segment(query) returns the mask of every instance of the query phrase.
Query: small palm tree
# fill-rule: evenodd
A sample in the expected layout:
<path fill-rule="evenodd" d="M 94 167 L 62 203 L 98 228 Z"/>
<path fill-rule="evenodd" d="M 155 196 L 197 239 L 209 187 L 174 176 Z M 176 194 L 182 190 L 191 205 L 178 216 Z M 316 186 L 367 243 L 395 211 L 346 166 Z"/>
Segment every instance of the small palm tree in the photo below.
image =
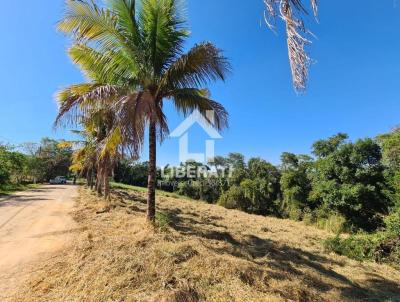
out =
<path fill-rule="evenodd" d="M 76 173 L 86 173 L 87 185 L 93 189 L 93 177 L 96 172 L 96 190 L 101 196 L 104 190 L 104 198 L 109 201 L 110 191 L 109 178 L 120 156 L 116 147 L 111 148 L 109 141 L 111 137 L 108 135 L 113 126 L 113 112 L 103 106 L 98 106 L 98 109 L 87 110 L 89 106 L 86 105 L 84 115 L 80 116 L 80 124 L 84 129 L 80 131 L 72 131 L 76 134 L 80 135 L 84 140 L 65 142 L 69 147 L 74 146 L 76 147 L 73 157 L 72 164 L 70 170 Z M 58 116 L 57 122 L 64 117 Z"/>
<path fill-rule="evenodd" d="M 72 37 L 74 42 L 69 53 L 75 63 L 79 65 L 89 79 L 88 83 L 69 87 L 60 94 L 60 116 L 70 113 L 74 116 L 100 104 L 113 109 L 115 120 L 113 127 L 109 132 L 106 146 L 127 148 L 136 156 L 142 148 L 146 127 L 149 134 L 149 153 L 148 206 L 147 217 L 152 223 L 155 217 L 156 147 L 157 137 L 161 142 L 169 132 L 163 106 L 166 100 L 172 101 L 178 111 L 184 115 L 190 114 L 193 110 L 197 110 L 208 120 L 207 112 L 212 110 L 215 114 L 215 118 L 209 120 L 216 128 L 221 129 L 227 126 L 228 113 L 222 105 L 212 100 L 206 87 L 210 81 L 224 80 L 230 68 L 228 61 L 212 43 L 206 42 L 196 45 L 186 53 L 183 52 L 185 39 L 189 36 L 178 0 L 141 0 L 138 6 L 134 0 L 109 0 L 106 7 L 98 5 L 95 1 L 67 1 L 65 15 L 58 25 L 58 29 Z"/>

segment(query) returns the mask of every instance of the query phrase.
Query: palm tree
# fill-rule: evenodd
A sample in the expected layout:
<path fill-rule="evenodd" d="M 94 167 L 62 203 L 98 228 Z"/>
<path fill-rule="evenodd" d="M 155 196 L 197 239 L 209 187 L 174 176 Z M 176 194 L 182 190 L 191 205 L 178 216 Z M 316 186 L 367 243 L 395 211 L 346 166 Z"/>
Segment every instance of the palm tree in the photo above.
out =
<path fill-rule="evenodd" d="M 313 35 L 305 26 L 305 23 L 302 15 L 307 15 L 308 14 L 303 0 L 264 0 L 266 7 L 265 19 L 269 27 L 275 31 L 275 27 L 274 23 L 277 17 L 285 21 L 290 65 L 294 87 L 298 91 L 302 91 L 306 89 L 308 78 L 308 71 L 311 60 L 306 51 L 306 46 L 312 43 L 308 37 Z M 318 15 L 318 5 L 317 0 L 309 0 L 315 17 Z"/>
<path fill-rule="evenodd" d="M 94 143 L 94 139 L 91 134 L 87 129 L 80 131 L 76 130 L 72 131 L 74 133 L 82 137 L 82 140 L 76 141 L 68 141 L 69 146 L 74 146 L 75 150 L 72 156 L 72 163 L 69 170 L 77 175 L 86 177 L 87 185 L 89 188 L 93 189 L 94 184 L 93 179 L 94 173 L 96 169 L 97 164 L 97 160 L 96 147 Z"/>
<path fill-rule="evenodd" d="M 64 142 L 69 146 L 77 146 L 73 156 L 73 161 L 70 170 L 76 172 L 86 172 L 87 183 L 89 187 L 93 188 L 93 176 L 96 171 L 96 191 L 102 196 L 104 190 L 104 197 L 108 202 L 110 195 L 110 191 L 109 178 L 112 171 L 120 157 L 117 146 L 111 141 L 112 137 L 108 135 L 113 126 L 113 111 L 103 106 L 97 106 L 98 108 L 89 107 L 86 103 L 85 108 L 85 113 L 80 116 L 80 124 L 84 129 L 80 131 L 72 131 L 76 134 L 78 134 L 84 139 L 80 141 L 76 141 Z M 65 115 L 58 115 L 56 123 L 64 122 Z M 64 91 L 57 96 L 60 98 Z"/>
<path fill-rule="evenodd" d="M 60 108 L 60 116 L 71 113 L 76 122 L 76 113 L 86 112 L 88 108 L 101 104 L 108 106 L 114 111 L 115 122 L 108 134 L 107 140 L 113 148 L 117 146 L 129 149 L 133 155 L 138 155 L 142 147 L 146 128 L 149 136 L 149 154 L 148 201 L 147 219 L 153 223 L 155 217 L 156 148 L 157 138 L 162 141 L 169 132 L 166 117 L 163 110 L 163 103 L 168 100 L 172 101 L 176 109 L 185 116 L 197 110 L 218 129 L 224 128 L 227 124 L 228 113 L 222 105 L 211 99 L 208 90 L 204 88 L 211 81 L 224 80 L 230 68 L 228 61 L 212 43 L 206 42 L 196 45 L 186 53 L 183 52 L 185 41 L 189 34 L 179 5 L 177 0 L 142 0 L 138 6 L 134 0 L 109 0 L 106 7 L 98 5 L 95 1 L 81 1 L 67 1 L 64 18 L 58 23 L 58 29 L 72 37 L 74 43 L 69 52 L 73 60 L 84 72 L 90 82 L 67 88 L 68 93 L 62 93 Z M 214 111 L 215 119 L 208 119 L 208 111 Z"/>

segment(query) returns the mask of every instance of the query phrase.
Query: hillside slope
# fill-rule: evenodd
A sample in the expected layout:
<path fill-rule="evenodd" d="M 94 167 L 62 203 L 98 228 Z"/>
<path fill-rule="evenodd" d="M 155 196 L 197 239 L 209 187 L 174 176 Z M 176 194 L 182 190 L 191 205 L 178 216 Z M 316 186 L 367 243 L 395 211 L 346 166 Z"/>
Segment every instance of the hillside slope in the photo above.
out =
<path fill-rule="evenodd" d="M 14 298 L 19 301 L 216 301 L 400 301 L 400 272 L 387 266 L 370 263 L 361 263 L 339 256 L 325 253 L 320 242 L 328 236 L 326 232 L 291 221 L 252 215 L 212 205 L 162 196 L 158 198 L 158 208 L 163 214 L 158 217 L 160 228 L 154 229 L 145 225 L 145 201 L 143 193 L 132 191 L 119 191 L 116 200 L 132 203 L 129 208 L 118 207 L 107 213 L 96 214 L 104 205 L 92 194 L 82 188 L 73 216 L 83 229 L 76 237 L 74 246 L 48 262 Z"/>

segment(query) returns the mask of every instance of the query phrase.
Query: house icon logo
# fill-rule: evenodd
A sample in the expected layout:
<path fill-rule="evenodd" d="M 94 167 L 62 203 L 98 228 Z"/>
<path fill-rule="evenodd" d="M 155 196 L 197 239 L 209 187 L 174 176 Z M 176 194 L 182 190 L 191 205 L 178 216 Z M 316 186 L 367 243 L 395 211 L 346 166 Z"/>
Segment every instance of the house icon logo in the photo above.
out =
<path fill-rule="evenodd" d="M 214 111 L 207 111 L 206 118 L 196 109 L 192 114 L 185 119 L 170 135 L 170 137 L 179 138 L 179 159 L 181 163 L 185 162 L 189 160 L 194 160 L 198 162 L 204 163 L 213 162 L 215 155 L 215 140 L 223 138 L 218 131 L 212 125 L 215 119 L 215 115 Z M 205 153 L 189 153 L 189 135 L 188 131 L 194 124 L 198 124 L 207 134 L 210 138 L 205 141 Z"/>

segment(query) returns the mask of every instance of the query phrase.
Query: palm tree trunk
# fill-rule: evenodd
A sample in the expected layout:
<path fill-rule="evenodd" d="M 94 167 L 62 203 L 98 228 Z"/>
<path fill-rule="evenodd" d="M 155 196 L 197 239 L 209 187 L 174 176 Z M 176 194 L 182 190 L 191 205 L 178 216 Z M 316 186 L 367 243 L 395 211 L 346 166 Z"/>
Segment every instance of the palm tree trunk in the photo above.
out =
<path fill-rule="evenodd" d="M 91 169 L 87 169 L 86 174 L 86 179 L 87 187 L 90 188 L 91 188 Z"/>
<path fill-rule="evenodd" d="M 94 190 L 94 182 L 95 184 L 94 179 L 94 172 L 95 171 L 91 170 L 90 181 L 90 189 L 93 190 Z"/>
<path fill-rule="evenodd" d="M 97 175 L 96 186 L 96 190 L 99 195 L 102 195 L 102 187 L 103 183 L 102 182 L 103 172 L 103 168 L 99 166 L 97 170 Z"/>
<path fill-rule="evenodd" d="M 103 178 L 104 184 L 104 198 L 105 200 L 109 200 L 110 193 L 110 189 L 109 176 L 108 167 L 105 167 L 104 170 L 104 174 Z"/>
<path fill-rule="evenodd" d="M 156 174 L 156 126 L 154 122 L 150 122 L 149 131 L 149 158 L 148 181 L 148 187 L 147 210 L 147 220 L 152 223 L 155 221 L 155 196 Z"/>

